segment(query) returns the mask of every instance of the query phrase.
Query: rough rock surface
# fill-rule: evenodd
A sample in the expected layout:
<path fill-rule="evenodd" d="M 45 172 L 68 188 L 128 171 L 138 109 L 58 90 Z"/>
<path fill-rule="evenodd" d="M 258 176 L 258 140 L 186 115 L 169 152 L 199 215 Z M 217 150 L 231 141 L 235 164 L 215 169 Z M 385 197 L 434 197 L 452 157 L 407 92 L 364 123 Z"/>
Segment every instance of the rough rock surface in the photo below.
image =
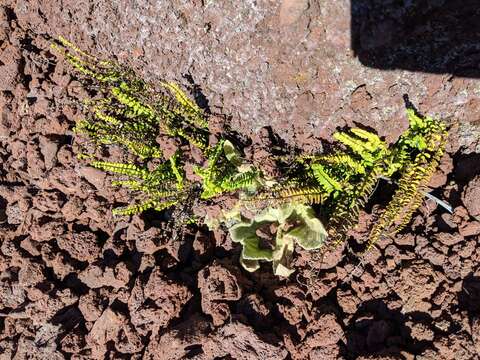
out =
<path fill-rule="evenodd" d="M 476 359 L 480 350 L 480 222 L 480 126 L 479 80 L 442 73 L 413 72 L 402 70 L 381 71 L 362 65 L 351 49 L 350 18 L 365 10 L 357 5 L 351 12 L 350 1 L 283 0 L 279 1 L 149 0 L 93 1 L 3 0 L 0 7 L 0 359 L 205 359 L 224 358 L 247 359 Z M 252 140 L 245 155 L 275 172 L 270 155 L 273 134 L 290 146 L 309 151 L 319 150 L 337 127 L 361 125 L 375 130 L 391 142 L 407 127 L 402 96 L 406 93 L 422 112 L 445 118 L 451 127 L 447 153 L 431 183 L 435 195 L 448 201 L 455 209 L 450 215 L 430 201 L 422 206 L 407 229 L 393 238 L 383 238 L 359 263 L 346 245 L 321 259 L 300 249 L 294 261 L 297 273 L 288 280 L 273 277 L 269 265 L 252 274 L 244 272 L 238 264 L 238 247 L 220 229 L 211 235 L 202 231 L 179 241 L 163 223 L 146 215 L 115 219 L 111 212 L 112 204 L 123 201 L 125 193 L 111 190 L 107 176 L 78 162 L 72 127 L 81 114 L 77 103 L 85 94 L 80 82 L 71 76 L 68 66 L 52 54 L 44 34 L 66 36 L 83 49 L 105 58 L 116 58 L 150 80 L 173 79 L 189 90 L 200 106 L 210 111 L 219 132 L 228 117 L 233 130 Z M 377 208 L 361 213 L 358 226 L 352 231 L 350 245 L 363 244 Z M 390 37 L 394 13 L 386 13 L 380 31 Z M 457 64 L 465 67 L 479 55 L 473 52 Z M 367 36 L 362 41 L 380 47 L 380 39 Z M 122 156 L 112 149 L 109 159 Z M 162 144 L 171 151 L 175 144 Z"/>

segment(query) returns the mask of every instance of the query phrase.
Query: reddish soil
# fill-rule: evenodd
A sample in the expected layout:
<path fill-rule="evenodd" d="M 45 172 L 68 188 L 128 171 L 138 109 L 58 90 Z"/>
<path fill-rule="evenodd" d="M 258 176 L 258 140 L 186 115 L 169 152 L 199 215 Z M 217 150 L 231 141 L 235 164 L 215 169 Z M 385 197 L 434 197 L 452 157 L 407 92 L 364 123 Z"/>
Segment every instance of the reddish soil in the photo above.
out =
<path fill-rule="evenodd" d="M 3 0 L 0 9 L 0 359 L 414 359 L 479 359 L 480 341 L 480 81 L 447 75 L 375 70 L 362 65 L 350 49 L 350 9 L 348 0 L 324 2 L 301 0 L 230 2 L 226 1 L 80 0 Z M 51 54 L 44 35 L 63 35 L 90 52 L 133 66 L 142 77 L 154 81 L 165 77 L 190 87 L 199 105 L 229 118 L 231 129 L 252 140 L 246 152 L 252 158 L 268 161 L 268 154 L 275 145 L 316 151 L 337 127 L 365 124 L 392 142 L 407 126 L 402 95 L 407 93 L 421 111 L 447 119 L 451 127 L 448 152 L 432 182 L 435 195 L 450 202 L 455 211 L 451 215 L 427 200 L 406 230 L 393 239 L 382 239 L 361 263 L 348 250 L 364 242 L 378 206 L 363 212 L 349 244 L 319 260 L 317 254 L 298 250 L 295 265 L 298 274 L 285 281 L 274 277 L 268 264 L 254 274 L 245 273 L 238 264 L 239 249 L 221 230 L 211 234 L 201 231 L 181 237 L 151 212 L 130 219 L 112 217 L 111 207 L 127 198 L 123 191 L 112 192 L 106 175 L 77 161 L 71 127 L 81 115 L 76 102 L 85 94 L 79 82 L 70 76 L 68 67 Z M 121 156 L 113 150 L 105 155 L 110 159 Z M 381 203 L 383 193 L 375 197 Z"/>

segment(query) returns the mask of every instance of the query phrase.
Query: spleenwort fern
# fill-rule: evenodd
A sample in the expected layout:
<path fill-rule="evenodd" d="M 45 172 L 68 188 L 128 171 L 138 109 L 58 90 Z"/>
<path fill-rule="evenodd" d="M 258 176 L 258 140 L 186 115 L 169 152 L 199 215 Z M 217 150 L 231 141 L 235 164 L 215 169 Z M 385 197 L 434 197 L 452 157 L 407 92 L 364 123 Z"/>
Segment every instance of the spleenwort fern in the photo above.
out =
<path fill-rule="evenodd" d="M 359 211 L 363 209 L 377 187 L 380 178 L 399 177 L 398 188 L 389 204 L 374 226 L 369 237 L 367 250 L 384 234 L 393 234 L 404 228 L 409 222 L 413 214 L 423 201 L 423 190 L 436 169 L 445 147 L 446 133 L 445 126 L 442 122 L 417 116 L 412 109 L 407 109 L 410 127 L 400 138 L 397 143 L 390 147 L 376 135 L 361 129 L 352 129 L 348 132 L 337 132 L 333 137 L 347 147 L 347 151 L 340 150 L 332 154 L 304 155 L 297 157 L 296 161 L 304 169 L 295 171 L 301 175 L 254 196 L 251 201 L 268 201 L 271 205 L 286 202 L 296 202 L 322 205 L 322 209 L 329 214 L 328 226 L 330 238 L 333 244 L 341 243 L 348 235 L 348 231 L 354 227 L 357 222 Z M 291 186 L 292 182 L 297 184 Z"/>
<path fill-rule="evenodd" d="M 330 193 L 336 191 L 342 191 L 342 184 L 333 177 L 332 177 L 321 163 L 315 163 L 311 165 L 311 169 L 315 178 L 320 185 L 325 191 L 325 192 Z"/>
<path fill-rule="evenodd" d="M 161 165 L 153 171 L 148 170 L 132 164 L 127 164 L 110 162 L 96 161 L 91 162 L 92 166 L 99 169 L 119 175 L 127 176 L 128 180 L 116 180 L 112 181 L 112 186 L 122 186 L 134 191 L 142 192 L 147 198 L 141 202 L 124 208 L 115 209 L 113 214 L 122 215 L 130 215 L 144 211 L 152 208 L 159 211 L 174 205 L 181 199 L 183 195 L 181 191 L 183 187 L 183 179 L 177 167 L 176 156 L 173 156 L 169 161 Z"/>
<path fill-rule="evenodd" d="M 176 154 L 169 159 L 171 170 L 174 175 L 176 179 L 176 184 L 177 190 L 181 191 L 183 188 L 185 179 L 184 176 L 183 172 L 180 168 L 179 165 L 179 156 L 177 152 Z"/>
<path fill-rule="evenodd" d="M 287 203 L 312 204 L 322 204 L 328 195 L 321 186 L 303 186 L 297 185 L 295 186 L 281 185 L 271 189 L 259 193 L 252 198 L 244 200 L 247 203 L 265 203 L 270 206 L 276 206 Z"/>
<path fill-rule="evenodd" d="M 145 169 L 139 167 L 133 164 L 127 164 L 111 162 L 97 161 L 92 161 L 91 164 L 95 168 L 114 173 L 121 175 L 125 175 L 129 177 L 135 177 L 141 179 L 147 179 L 149 176 L 149 172 Z"/>
<path fill-rule="evenodd" d="M 159 211 L 161 211 L 177 204 L 179 200 L 163 201 L 164 202 L 154 199 L 149 199 L 139 204 L 135 204 L 124 208 L 118 208 L 113 210 L 113 214 L 118 215 L 132 215 L 143 212 L 149 209 L 153 209 Z"/>
<path fill-rule="evenodd" d="M 202 178 L 203 191 L 201 195 L 202 199 L 207 199 L 212 198 L 226 192 L 230 192 L 243 189 L 247 189 L 256 185 L 257 181 L 261 176 L 260 172 L 254 168 L 244 171 L 239 171 L 238 162 L 238 155 L 229 155 L 226 150 L 233 146 L 229 141 L 224 140 L 220 140 L 215 146 L 207 150 L 207 164 L 206 168 L 195 167 L 196 174 Z"/>
<path fill-rule="evenodd" d="M 422 118 L 416 115 L 413 110 L 409 110 L 408 115 L 410 122 L 410 128 L 408 132 L 402 136 L 399 142 L 401 146 L 398 148 L 401 155 L 395 154 L 394 156 L 400 157 L 405 160 L 401 167 L 401 176 L 398 182 L 398 187 L 391 201 L 374 226 L 371 232 L 368 246 L 371 247 L 380 237 L 385 232 L 392 234 L 397 232 L 404 228 L 410 221 L 413 214 L 423 202 L 424 194 L 423 190 L 427 185 L 439 164 L 440 160 L 443 155 L 447 138 L 447 133 L 445 125 L 428 117 Z M 410 149 L 418 151 L 411 156 L 405 155 Z"/>
<path fill-rule="evenodd" d="M 93 154 L 81 153 L 81 158 L 89 160 L 92 166 L 121 177 L 112 181 L 112 185 L 127 188 L 142 198 L 136 204 L 113 210 L 117 215 L 130 215 L 150 209 L 162 210 L 175 205 L 186 207 L 202 202 L 206 203 L 226 194 L 240 193 L 237 197 L 239 208 L 243 206 L 279 215 L 275 209 L 301 209 L 309 222 L 314 214 L 313 209 L 305 205 L 317 205 L 328 222 L 327 228 L 331 242 L 321 241 L 322 245 L 342 242 L 357 222 L 359 211 L 364 208 L 378 185 L 380 178 L 394 179 L 397 186 L 392 198 L 375 223 L 369 236 L 367 250 L 382 236 L 394 234 L 407 226 L 415 212 L 422 203 L 428 182 L 435 171 L 444 152 L 447 134 L 444 123 L 431 118 L 418 116 L 412 108 L 407 110 L 409 127 L 391 147 L 377 135 L 367 130 L 355 128 L 333 134 L 340 146 L 333 153 L 297 156 L 284 170 L 278 179 L 267 178 L 262 171 L 246 161 L 231 142 L 221 138 L 211 145 L 207 119 L 204 113 L 174 82 L 162 82 L 157 90 L 136 77 L 134 73 L 112 62 L 98 60 L 61 37 L 52 47 L 66 58 L 87 83 L 94 81 L 99 93 L 94 99 L 84 101 L 86 118 L 77 122 L 75 129 L 99 146 L 110 145 L 121 146 L 137 158 L 135 163 L 120 163 L 95 160 Z M 159 135 L 174 138 L 178 148 L 174 155 L 166 158 L 157 142 Z M 201 181 L 193 180 L 187 176 L 187 165 Z M 193 150 L 198 156 L 188 156 L 185 152 Z M 249 239 L 242 239 L 244 244 L 248 245 Z M 276 160 L 283 162 L 285 157 Z"/>
<path fill-rule="evenodd" d="M 165 82 L 161 84 L 166 88 L 171 91 L 178 103 L 178 107 L 174 109 L 175 113 L 179 116 L 183 116 L 187 122 L 194 126 L 204 129 L 208 129 L 208 123 L 205 118 L 202 112 L 195 103 L 188 98 L 183 91 L 179 88 L 177 84 L 170 82 Z"/>
<path fill-rule="evenodd" d="M 378 167 L 366 173 L 360 182 L 356 185 L 352 185 L 345 191 L 338 195 L 338 197 L 332 206 L 331 213 L 332 214 L 329 221 L 329 232 L 330 236 L 334 242 L 334 244 L 338 244 L 348 236 L 348 231 L 355 226 L 357 221 L 359 212 L 365 205 L 370 198 L 377 184 L 379 175 L 378 172 Z"/>
<path fill-rule="evenodd" d="M 256 182 L 260 175 L 257 170 L 252 170 L 247 172 L 241 173 L 237 173 L 228 177 L 222 179 L 220 187 L 225 191 L 233 191 L 241 189 L 246 189 L 255 185 Z"/>

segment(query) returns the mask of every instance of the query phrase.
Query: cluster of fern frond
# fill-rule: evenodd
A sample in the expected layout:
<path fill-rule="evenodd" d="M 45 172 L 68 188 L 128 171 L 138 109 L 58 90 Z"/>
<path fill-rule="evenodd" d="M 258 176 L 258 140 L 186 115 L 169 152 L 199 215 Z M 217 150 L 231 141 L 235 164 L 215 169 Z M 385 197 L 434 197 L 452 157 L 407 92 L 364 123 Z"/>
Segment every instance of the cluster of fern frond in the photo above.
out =
<path fill-rule="evenodd" d="M 92 160 L 91 165 L 96 168 L 116 174 L 125 176 L 128 179 L 112 181 L 112 186 L 122 186 L 134 191 L 139 192 L 147 196 L 147 199 L 140 203 L 123 208 L 114 209 L 114 213 L 120 215 L 129 215 L 136 214 L 151 208 L 160 211 L 176 204 L 184 198 L 186 193 L 182 191 L 184 187 L 184 177 L 178 167 L 178 155 L 171 156 L 168 162 L 163 163 L 151 171 L 133 164 L 127 164 Z"/>
<path fill-rule="evenodd" d="M 182 152 L 182 145 L 187 144 L 201 152 L 204 161 L 193 165 L 194 173 L 201 178 L 201 200 L 210 199 L 223 193 L 246 189 L 256 185 L 260 173 L 253 167 L 245 164 L 240 155 L 231 142 L 221 138 L 214 144 L 209 144 L 208 124 L 203 111 L 173 82 L 161 82 L 160 89 L 154 89 L 134 75 L 132 71 L 123 68 L 114 62 L 102 61 L 84 52 L 64 38 L 60 38 L 52 46 L 54 50 L 64 56 L 77 72 L 81 74 L 86 86 L 93 84 L 97 94 L 91 99 L 84 100 L 86 118 L 78 121 L 75 128 L 76 132 L 84 135 L 97 146 L 112 145 L 123 147 L 129 153 L 137 157 L 137 163 L 120 163 L 100 161 L 94 158 L 92 154 L 79 154 L 83 158 L 90 159 L 91 165 L 102 170 L 116 174 L 124 178 L 113 182 L 114 186 L 123 186 L 141 195 L 144 199 L 140 202 L 127 207 L 113 210 L 118 214 L 129 215 L 152 209 L 161 210 L 179 203 L 199 187 L 191 181 L 186 180 L 184 167 L 186 158 Z M 160 135 L 177 139 L 180 145 L 174 156 L 165 157 L 156 139 Z M 148 165 L 153 160 L 157 160 L 154 168 L 149 170 Z"/>
<path fill-rule="evenodd" d="M 395 233 L 407 225 L 416 209 L 420 206 L 429 180 L 436 168 L 444 151 L 447 134 L 445 125 L 440 121 L 418 115 L 411 109 L 407 110 L 410 127 L 391 147 L 373 132 L 357 128 L 337 133 L 333 136 L 343 147 L 332 153 L 313 155 L 301 155 L 289 160 L 279 159 L 286 170 L 280 179 L 267 178 L 259 167 L 248 163 L 229 140 L 211 136 L 205 114 L 175 83 L 162 82 L 159 89 L 155 89 L 136 77 L 134 73 L 114 63 L 101 61 L 82 51 L 64 39 L 60 39 L 54 46 L 83 77 L 84 81 L 96 82 L 97 93 L 93 100 L 85 101 L 87 117 L 77 123 L 76 130 L 99 145 L 119 145 L 138 158 L 136 163 L 118 163 L 93 160 L 91 166 L 122 176 L 112 184 L 126 187 L 144 197 L 140 203 L 114 210 L 119 214 L 134 214 L 151 208 L 161 210 L 183 202 L 193 194 L 200 201 L 208 201 L 226 193 L 241 193 L 237 197 L 239 205 L 252 208 L 261 203 L 265 207 L 283 206 L 284 203 L 318 205 L 327 218 L 329 236 L 334 244 L 344 240 L 349 230 L 356 224 L 359 210 L 365 206 L 381 178 L 387 178 L 397 184 L 397 190 L 371 230 L 368 247 L 375 243 L 382 235 Z M 166 158 L 157 139 L 160 134 L 176 139 L 179 145 L 174 155 Z M 200 153 L 203 160 L 187 164 L 193 157 L 184 154 L 194 149 Z M 195 181 L 191 175 L 186 176 L 188 166 L 199 180 Z"/>
<path fill-rule="evenodd" d="M 398 187 L 386 208 L 380 215 L 370 233 L 367 250 L 384 234 L 391 234 L 399 231 L 407 225 L 423 200 L 428 182 L 435 171 L 444 152 L 447 135 L 445 123 L 428 117 L 421 117 L 412 109 L 406 109 L 410 125 L 395 144 L 389 146 L 374 133 L 358 128 L 353 128 L 346 132 L 336 132 L 333 137 L 346 148 L 329 154 L 298 156 L 290 165 L 292 175 L 285 181 L 253 197 L 253 201 L 289 202 L 294 201 L 320 205 L 328 220 L 329 237 L 334 245 L 345 239 L 349 230 L 357 223 L 359 210 L 363 208 L 376 188 L 380 179 L 396 180 Z"/>

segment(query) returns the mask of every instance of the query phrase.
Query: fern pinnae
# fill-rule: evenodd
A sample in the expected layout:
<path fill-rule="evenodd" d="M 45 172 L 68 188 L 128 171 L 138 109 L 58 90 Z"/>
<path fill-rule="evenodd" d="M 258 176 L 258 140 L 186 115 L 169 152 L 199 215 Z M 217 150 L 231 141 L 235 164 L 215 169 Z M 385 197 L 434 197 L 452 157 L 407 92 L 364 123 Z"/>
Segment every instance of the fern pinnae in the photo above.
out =
<path fill-rule="evenodd" d="M 74 129 L 75 132 L 82 132 L 94 135 L 99 132 L 101 132 L 109 129 L 108 125 L 102 123 L 94 122 L 89 121 L 89 120 L 84 119 L 82 120 L 77 121 L 76 125 Z"/>
<path fill-rule="evenodd" d="M 94 114 L 96 118 L 108 124 L 115 126 L 117 126 L 121 124 L 121 121 L 117 118 L 113 116 L 109 115 L 106 114 L 99 109 L 95 110 Z"/>
<path fill-rule="evenodd" d="M 198 106 L 191 100 L 190 100 L 177 84 L 170 82 L 163 82 L 162 85 L 168 89 L 176 99 L 179 103 L 180 109 L 176 111 L 179 115 L 183 115 L 186 121 L 192 125 L 197 126 L 204 129 L 208 129 L 208 122 L 204 118 L 202 112 Z"/>
<path fill-rule="evenodd" d="M 164 190 L 160 189 L 150 189 L 152 188 L 143 190 L 153 197 L 157 199 L 164 199 L 168 198 L 172 199 L 177 197 L 181 195 L 181 193 L 179 193 L 177 189 L 168 189 Z"/>
<path fill-rule="evenodd" d="M 145 144 L 134 141 L 128 141 L 126 145 L 129 150 L 135 155 L 139 156 L 142 160 L 150 158 L 161 158 L 163 154 L 159 147 Z"/>
<path fill-rule="evenodd" d="M 202 136 L 197 134 L 196 135 L 190 134 L 184 129 L 183 128 L 179 128 L 175 130 L 174 129 L 174 134 L 179 136 L 183 138 L 191 144 L 200 149 L 201 150 L 206 150 L 207 148 L 207 143 L 206 139 Z"/>
<path fill-rule="evenodd" d="M 296 188 L 286 189 L 279 192 L 280 199 L 284 200 L 288 200 L 294 202 L 310 204 L 310 205 L 317 204 L 321 204 L 324 200 L 326 196 L 325 191 L 318 187 L 309 187 L 305 188 Z"/>
<path fill-rule="evenodd" d="M 180 190 L 183 188 L 184 178 L 184 176 L 180 169 L 178 165 L 179 157 L 178 153 L 169 158 L 170 166 L 171 170 L 174 175 L 176 179 L 177 185 L 177 189 Z"/>
<path fill-rule="evenodd" d="M 248 172 L 237 174 L 232 175 L 234 176 L 229 176 L 221 181 L 221 188 L 227 191 L 234 191 L 240 189 L 244 189 L 249 187 L 253 185 L 258 177 L 258 173 L 255 171 L 250 171 Z"/>
<path fill-rule="evenodd" d="M 378 167 L 374 167 L 362 180 L 360 184 L 353 185 L 345 191 L 341 193 L 332 210 L 332 215 L 329 221 L 329 233 L 332 239 L 339 242 L 346 238 L 348 230 L 354 226 L 358 220 L 359 210 L 364 207 L 375 189 L 378 182 L 378 177 L 382 170 Z"/>
<path fill-rule="evenodd" d="M 315 178 L 320 186 L 322 186 L 327 193 L 330 193 L 334 191 L 341 191 L 342 186 L 339 182 L 329 175 L 322 165 L 317 163 L 310 166 L 312 170 Z"/>
<path fill-rule="evenodd" d="M 427 184 L 435 171 L 443 154 L 447 133 L 438 125 L 439 130 L 437 134 L 431 133 L 426 136 L 433 136 L 433 142 L 427 141 L 427 148 L 422 152 L 418 153 L 414 161 L 410 162 L 406 167 L 398 184 L 398 188 L 395 192 L 385 211 L 381 215 L 379 219 L 375 224 L 370 233 L 367 250 L 379 239 L 384 232 L 396 233 L 405 227 L 410 221 L 414 213 L 422 203 L 424 197 L 421 188 Z M 396 228 L 392 229 L 396 224 Z"/>
<path fill-rule="evenodd" d="M 136 190 L 141 190 L 142 188 L 142 183 L 137 180 L 112 180 L 111 183 L 112 186 L 117 187 L 125 187 L 135 191 Z"/>
<path fill-rule="evenodd" d="M 395 227 L 389 231 L 389 235 L 391 236 L 403 230 L 410 222 L 414 214 L 422 204 L 424 201 L 424 194 L 418 191 L 410 200 L 408 205 L 403 208 L 399 214 L 394 218 L 393 222 Z"/>
<path fill-rule="evenodd" d="M 155 202 L 153 200 L 149 199 L 141 203 L 131 205 L 126 207 L 122 207 L 113 209 L 112 213 L 115 215 L 132 215 L 137 214 L 152 208 L 155 206 Z"/>
<path fill-rule="evenodd" d="M 140 116 L 145 116 L 148 118 L 153 118 L 155 117 L 153 109 L 149 106 L 144 104 L 135 97 L 130 95 L 118 87 L 113 87 L 111 90 L 112 95 L 122 104 L 128 107 L 135 115 Z"/>
<path fill-rule="evenodd" d="M 344 167 L 348 169 L 354 174 L 365 174 L 366 170 L 364 165 L 358 160 L 354 158 L 349 154 L 342 154 L 337 153 L 329 156 L 325 156 L 321 161 L 323 161 L 331 166 Z"/>
<path fill-rule="evenodd" d="M 148 199 L 140 203 L 121 208 L 116 208 L 112 211 L 114 215 L 134 215 L 145 211 L 151 209 L 153 209 L 157 211 L 161 211 L 173 206 L 177 204 L 179 200 L 172 200 L 163 202 L 155 199 Z"/>
<path fill-rule="evenodd" d="M 91 161 L 91 165 L 96 168 L 102 170 L 122 175 L 130 176 L 135 177 L 142 179 L 148 178 L 149 173 L 148 171 L 133 164 L 128 164 L 115 162 L 97 161 Z"/>
<path fill-rule="evenodd" d="M 64 37 L 60 35 L 58 38 L 58 41 L 64 48 L 73 50 L 75 52 L 81 55 L 82 56 L 87 57 L 93 60 L 96 60 L 93 56 L 85 52 L 78 47 L 74 44 Z"/>

